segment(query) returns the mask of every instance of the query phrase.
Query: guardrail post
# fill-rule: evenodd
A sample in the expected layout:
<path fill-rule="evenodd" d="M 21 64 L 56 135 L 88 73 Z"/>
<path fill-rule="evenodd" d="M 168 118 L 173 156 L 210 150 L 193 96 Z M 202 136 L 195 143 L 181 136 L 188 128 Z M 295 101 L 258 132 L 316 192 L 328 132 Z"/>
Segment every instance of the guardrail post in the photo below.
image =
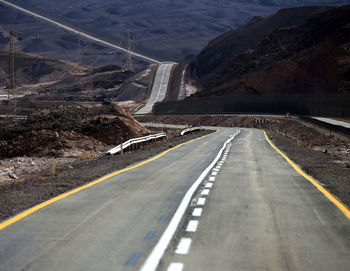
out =
<path fill-rule="evenodd" d="M 123 139 L 121 136 L 121 142 L 120 147 L 121 145 L 121 149 L 120 152 L 122 156 L 123 154 Z"/>

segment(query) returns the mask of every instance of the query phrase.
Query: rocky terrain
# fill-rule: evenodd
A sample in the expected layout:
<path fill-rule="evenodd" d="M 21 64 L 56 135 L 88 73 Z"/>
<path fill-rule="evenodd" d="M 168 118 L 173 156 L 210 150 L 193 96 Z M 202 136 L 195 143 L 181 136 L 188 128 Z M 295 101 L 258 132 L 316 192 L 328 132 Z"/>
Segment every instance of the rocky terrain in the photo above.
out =
<path fill-rule="evenodd" d="M 119 43 L 123 42 L 129 29 L 132 34 L 136 51 L 164 60 L 180 61 L 183 57 L 189 54 L 197 54 L 207 43 L 211 39 L 235 27 L 241 26 L 254 16 L 264 16 L 274 13 L 278 8 L 305 5 L 346 4 L 347 0 L 216 0 L 182 0 L 178 1 L 168 0 L 150 0 L 146 1 L 138 0 L 133 1 L 123 0 L 107 0 L 103 1 L 95 0 L 74 1 L 68 0 L 55 1 L 39 0 L 11 0 L 11 1 L 71 25 L 80 26 L 82 30 L 93 33 L 103 38 Z M 27 38 L 28 44 L 26 51 L 35 53 L 42 54 L 53 54 L 59 51 L 61 55 L 72 56 L 71 50 L 76 50 L 76 37 L 59 32 L 55 39 L 46 26 L 41 28 L 35 26 L 39 23 L 30 21 L 31 25 L 41 38 L 32 43 Z M 17 31 L 27 32 L 28 27 L 19 25 L 24 15 L 13 15 L 3 14 L 8 22 L 8 17 L 15 18 Z M 112 61 L 122 60 L 120 55 Z M 65 51 L 64 47 L 72 49 Z"/>
<path fill-rule="evenodd" d="M 103 146 L 120 144 L 122 139 L 137 137 L 150 133 L 150 131 L 146 129 L 131 117 L 132 116 L 121 107 L 116 105 L 111 105 L 107 106 L 61 106 L 39 110 L 30 115 L 25 120 L 3 124 L 0 133 L 0 158 L 7 158 L 21 156 L 45 156 L 49 155 L 62 156 L 67 156 L 66 151 L 70 151 L 74 148 L 78 150 L 91 150 Z"/>
<path fill-rule="evenodd" d="M 206 48 L 199 54 L 194 62 L 190 65 L 189 70 L 197 80 L 199 92 L 193 95 L 200 97 L 218 95 L 255 95 L 311 93 L 349 93 L 350 79 L 350 5 L 340 7 L 304 7 L 281 10 L 275 14 L 268 17 L 255 17 L 248 24 L 228 32 L 210 42 Z"/>
<path fill-rule="evenodd" d="M 17 113 L 26 115 L 34 110 L 32 109 L 46 107 L 50 105 L 85 103 L 98 103 L 123 102 L 126 107 L 133 107 L 137 106 L 139 102 L 145 100 L 148 95 L 151 85 L 153 75 L 156 69 L 156 65 L 150 65 L 131 71 L 122 69 L 120 66 L 111 64 L 102 66 L 94 66 L 93 68 L 66 61 L 56 60 L 32 54 L 24 53 L 15 53 L 15 84 L 16 88 L 15 92 L 10 90 L 11 105 L 15 102 L 13 98 L 16 93 L 17 99 Z M 0 55 L 0 94 L 0 115 L 7 114 L 8 108 L 8 86 L 9 58 L 8 54 Z M 13 105 L 10 114 L 14 112 Z"/>

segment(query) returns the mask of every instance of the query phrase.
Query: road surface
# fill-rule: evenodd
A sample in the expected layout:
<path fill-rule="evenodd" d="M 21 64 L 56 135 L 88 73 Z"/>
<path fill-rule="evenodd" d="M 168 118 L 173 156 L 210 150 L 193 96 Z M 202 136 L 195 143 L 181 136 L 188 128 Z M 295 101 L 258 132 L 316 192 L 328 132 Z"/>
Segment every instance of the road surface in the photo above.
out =
<path fill-rule="evenodd" d="M 35 17 L 52 24 L 56 26 L 66 30 L 70 32 L 84 37 L 88 39 L 109 47 L 116 49 L 119 51 L 124 52 L 129 52 L 128 50 L 115 44 L 101 39 L 93 36 L 93 35 L 85 33 L 86 32 L 81 31 L 77 28 L 72 27 L 59 22 L 55 20 L 49 18 L 43 15 L 41 15 L 35 12 L 28 10 L 10 2 L 11 1 L 0 0 L 0 4 L 1 3 L 25 13 L 31 16 Z M 130 52 L 130 54 L 147 62 L 159 64 L 161 62 L 157 60 L 147 56 L 134 52 Z"/>
<path fill-rule="evenodd" d="M 237 129 L 221 128 L 218 132 L 178 147 L 155 159 L 109 178 L 79 192 L 72 194 L 44 207 L 14 223 L 0 230 L 0 271 L 33 270 L 37 271 L 72 270 L 170 270 L 347 270 L 350 265 L 350 223 L 347 217 L 306 179 L 300 175 L 269 145 L 261 131 L 252 129 L 243 129 L 228 143 L 229 136 L 237 133 Z M 194 198 L 177 225 L 173 223 L 181 211 L 192 189 Z M 165 244 L 165 251 L 159 248 L 173 225 L 177 231 L 170 238 L 170 244 Z M 193 186 L 203 177 L 206 192 L 202 192 L 204 187 L 193 190 Z M 224 141 L 229 144 L 223 149 Z M 193 219 L 192 226 L 186 226 Z M 204 174 L 206 169 L 210 176 Z M 216 168 L 211 170 L 210 165 Z"/>
<path fill-rule="evenodd" d="M 341 121 L 327 118 L 319 117 L 311 117 L 313 118 L 320 121 L 335 125 L 342 126 L 346 128 L 350 129 L 350 123 L 348 122 Z"/>
<path fill-rule="evenodd" d="M 157 70 L 154 82 L 152 88 L 150 96 L 148 100 L 144 106 L 139 110 L 135 113 L 140 114 L 146 114 L 151 112 L 153 107 L 154 103 L 162 101 L 165 97 L 166 94 L 169 81 L 172 68 L 176 63 L 170 62 L 166 63 L 164 63 L 160 64 Z"/>

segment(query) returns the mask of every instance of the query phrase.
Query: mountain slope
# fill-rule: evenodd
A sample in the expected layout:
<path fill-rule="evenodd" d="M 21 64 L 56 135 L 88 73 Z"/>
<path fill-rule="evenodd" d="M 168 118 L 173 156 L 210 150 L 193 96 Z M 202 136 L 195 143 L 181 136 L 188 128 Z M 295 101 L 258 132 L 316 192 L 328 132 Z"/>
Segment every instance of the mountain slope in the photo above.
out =
<path fill-rule="evenodd" d="M 254 18 L 247 24 L 242 27 L 230 31 L 212 41 L 208 45 L 197 57 L 192 67 L 201 91 L 194 96 L 201 96 L 247 94 L 255 94 L 262 95 L 266 94 L 283 93 L 346 92 L 348 79 L 349 41 L 350 5 L 341 7 L 307 7 L 284 9 L 273 15 L 265 18 Z"/>

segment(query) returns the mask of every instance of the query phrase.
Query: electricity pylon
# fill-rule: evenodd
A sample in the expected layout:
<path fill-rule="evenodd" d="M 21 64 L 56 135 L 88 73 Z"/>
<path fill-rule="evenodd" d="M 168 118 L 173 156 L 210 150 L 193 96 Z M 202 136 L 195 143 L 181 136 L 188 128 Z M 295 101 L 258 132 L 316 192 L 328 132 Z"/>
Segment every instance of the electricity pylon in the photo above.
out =
<path fill-rule="evenodd" d="M 132 49 L 133 44 L 133 40 L 131 40 L 130 30 L 129 32 L 128 30 L 128 34 L 126 39 L 127 51 L 125 57 L 125 62 L 122 68 L 123 71 L 127 70 L 134 71 L 132 64 L 131 55 L 133 48 Z"/>

